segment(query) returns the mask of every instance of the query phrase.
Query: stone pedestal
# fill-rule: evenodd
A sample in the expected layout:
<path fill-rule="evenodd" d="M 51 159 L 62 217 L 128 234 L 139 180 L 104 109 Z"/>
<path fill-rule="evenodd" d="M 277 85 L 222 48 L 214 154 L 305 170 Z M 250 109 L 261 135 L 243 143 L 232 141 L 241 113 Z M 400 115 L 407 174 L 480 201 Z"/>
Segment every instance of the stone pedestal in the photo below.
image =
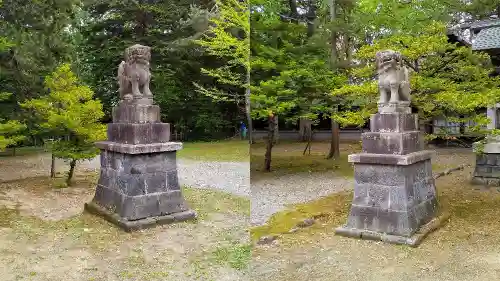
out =
<path fill-rule="evenodd" d="M 482 153 L 476 155 L 476 164 L 474 173 L 472 179 L 471 183 L 477 185 L 489 186 L 493 186 L 497 187 L 500 186 L 500 137 L 495 137 L 489 136 L 486 140 Z"/>
<path fill-rule="evenodd" d="M 176 151 L 182 149 L 182 143 L 170 142 L 170 124 L 160 123 L 160 111 L 158 106 L 150 104 L 130 103 L 123 102 L 113 109 L 113 123 L 109 124 L 107 133 L 108 141 L 99 142 L 95 145 L 101 149 L 101 167 L 100 176 L 93 201 L 85 205 L 85 209 L 92 213 L 99 215 L 123 228 L 128 231 L 150 227 L 155 225 L 196 218 L 196 214 L 186 205 L 179 186 L 176 159 Z"/>
<path fill-rule="evenodd" d="M 340 235 L 359 238 L 380 240 L 393 243 L 415 245 L 422 239 L 414 235 L 424 225 L 430 222 L 437 215 L 437 201 L 431 163 L 432 151 L 423 150 L 424 143 L 418 125 L 418 115 L 396 110 L 392 112 L 378 113 L 371 116 L 371 132 L 362 134 L 362 153 L 349 156 L 349 162 L 354 163 L 355 176 L 354 196 L 349 216 L 346 225 L 337 229 L 336 233 Z"/>

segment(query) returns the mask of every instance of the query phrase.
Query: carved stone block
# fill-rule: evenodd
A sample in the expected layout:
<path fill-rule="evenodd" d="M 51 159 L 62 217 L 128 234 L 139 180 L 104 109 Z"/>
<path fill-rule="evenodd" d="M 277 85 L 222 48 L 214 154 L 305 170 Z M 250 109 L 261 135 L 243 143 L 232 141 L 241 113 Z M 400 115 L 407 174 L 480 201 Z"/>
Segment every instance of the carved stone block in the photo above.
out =
<path fill-rule="evenodd" d="M 409 132 L 404 132 L 400 133 L 394 132 L 371 132 L 362 134 L 362 151 L 366 153 L 383 154 L 391 154 L 404 155 L 423 150 L 423 142 L 422 137 L 419 131 L 411 131 Z"/>
<path fill-rule="evenodd" d="M 160 122 L 160 110 L 159 106 L 155 105 L 132 104 L 128 103 L 121 103 L 121 104 L 113 108 L 112 112 L 113 118 L 113 123 L 156 123 Z"/>
<path fill-rule="evenodd" d="M 140 124 L 134 123 L 112 123 L 108 125 L 107 133 L 109 141 L 121 143 L 126 144 L 140 144 L 163 143 L 170 141 L 170 124 L 166 123 L 144 123 Z"/>
<path fill-rule="evenodd" d="M 398 112 L 393 113 L 379 113 L 371 116 L 371 132 L 362 134 L 362 153 L 349 155 L 349 162 L 354 163 L 354 195 L 349 215 L 346 224 L 336 230 L 336 234 L 367 239 L 379 239 L 390 242 L 405 244 L 410 244 L 414 243 L 413 235 L 420 229 L 436 217 L 438 210 L 436 192 L 431 163 L 432 151 L 423 150 L 423 142 L 421 134 L 418 130 L 418 119 L 416 115 Z M 383 238 L 390 235 L 391 239 Z"/>

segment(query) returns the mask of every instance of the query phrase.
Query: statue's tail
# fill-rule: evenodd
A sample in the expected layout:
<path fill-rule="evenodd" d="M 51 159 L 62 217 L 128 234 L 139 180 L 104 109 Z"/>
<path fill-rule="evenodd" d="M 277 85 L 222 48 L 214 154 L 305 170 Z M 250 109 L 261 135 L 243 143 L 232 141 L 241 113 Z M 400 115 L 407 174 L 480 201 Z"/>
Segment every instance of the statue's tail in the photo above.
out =
<path fill-rule="evenodd" d="M 124 86 L 125 79 L 124 81 L 125 75 L 125 63 L 126 62 L 122 61 L 119 66 L 118 69 L 117 81 L 119 86 L 119 94 L 122 99 L 124 93 L 123 93 L 125 85 Z"/>
<path fill-rule="evenodd" d="M 407 82 L 403 84 L 403 90 L 406 96 L 409 97 L 410 97 L 411 90 L 410 85 L 410 81 L 409 72 L 407 68 L 405 67 L 403 67 L 404 73 L 404 81 Z"/>
<path fill-rule="evenodd" d="M 119 66 L 118 71 L 118 80 L 124 76 L 125 72 L 125 63 L 126 62 L 122 61 Z"/>

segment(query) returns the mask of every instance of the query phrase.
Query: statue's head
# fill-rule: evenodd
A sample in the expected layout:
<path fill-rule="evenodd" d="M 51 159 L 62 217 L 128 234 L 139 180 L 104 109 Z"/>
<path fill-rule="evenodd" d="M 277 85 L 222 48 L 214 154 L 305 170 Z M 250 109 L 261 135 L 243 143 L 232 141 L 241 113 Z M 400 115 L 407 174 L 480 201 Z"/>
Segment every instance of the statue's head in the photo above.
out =
<path fill-rule="evenodd" d="M 381 51 L 377 52 L 376 57 L 376 61 L 377 67 L 379 70 L 384 69 L 390 66 L 396 67 L 402 65 L 403 61 L 401 53 L 391 50 L 383 50 L 385 51 Z"/>
<path fill-rule="evenodd" d="M 137 62 L 135 61 L 149 62 L 151 58 L 151 48 L 147 46 L 136 44 L 126 49 L 125 54 L 125 61 L 128 62 Z"/>

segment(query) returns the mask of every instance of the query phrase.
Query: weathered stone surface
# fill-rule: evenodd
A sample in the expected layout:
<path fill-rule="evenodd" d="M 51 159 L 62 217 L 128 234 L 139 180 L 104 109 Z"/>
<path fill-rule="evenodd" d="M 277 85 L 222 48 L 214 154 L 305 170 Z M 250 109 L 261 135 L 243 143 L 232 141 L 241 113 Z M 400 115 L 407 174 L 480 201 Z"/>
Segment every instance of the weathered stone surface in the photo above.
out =
<path fill-rule="evenodd" d="M 101 216 L 127 230 L 139 229 L 160 224 L 195 218 L 196 214 L 188 208 L 183 198 L 178 180 L 176 157 L 176 151 L 182 149 L 182 143 L 170 142 L 170 124 L 160 122 L 160 107 L 153 104 L 153 96 L 149 88 L 149 84 L 151 75 L 149 71 L 150 47 L 139 45 L 134 45 L 126 50 L 125 60 L 120 64 L 118 72 L 120 99 L 119 105 L 113 108 L 113 123 L 108 125 L 108 140 L 96 143 L 97 147 L 101 149 L 101 167 L 100 176 L 93 201 L 85 205 L 86 209 Z"/>
<path fill-rule="evenodd" d="M 113 224 L 117 225 L 123 229 L 128 232 L 149 228 L 154 227 L 158 225 L 167 224 L 189 220 L 196 219 L 196 213 L 191 210 L 161 216 L 144 218 L 145 219 L 133 220 L 134 221 L 127 220 L 121 217 L 116 213 L 102 207 L 94 202 L 90 202 L 85 204 L 85 210 L 93 214 L 98 215 L 102 217 Z"/>
<path fill-rule="evenodd" d="M 484 145 L 483 152 L 489 154 L 500 154 L 500 142 L 489 142 Z"/>
<path fill-rule="evenodd" d="M 115 142 L 105 141 L 100 142 L 96 142 L 96 146 L 102 150 L 107 150 L 127 154 L 144 154 L 164 152 L 172 151 L 176 151 L 182 149 L 182 143 L 176 142 L 159 143 L 145 144 L 135 144 L 137 145 L 119 143 Z"/>
<path fill-rule="evenodd" d="M 412 131 L 408 132 L 404 132 L 400 133 L 396 132 L 370 132 L 362 134 L 362 150 L 364 153 L 385 154 L 391 154 L 404 155 L 422 150 L 423 148 L 423 142 L 421 134 L 419 131 Z"/>
<path fill-rule="evenodd" d="M 352 154 L 348 156 L 348 161 L 352 163 L 378 164 L 389 165 L 410 165 L 414 163 L 431 159 L 434 153 L 433 151 L 423 150 L 425 151 L 421 151 L 415 152 L 405 155 L 382 154 L 362 153 L 356 154 Z"/>
<path fill-rule="evenodd" d="M 408 237 L 397 235 L 391 235 L 386 233 L 380 232 L 375 232 L 370 230 L 362 229 L 352 228 L 345 226 L 340 227 L 335 229 L 335 233 L 342 236 L 355 238 L 359 238 L 369 240 L 373 240 L 380 241 L 388 243 L 412 246 L 413 247 L 417 247 L 423 240 L 426 236 L 445 224 L 448 220 L 450 216 L 446 213 L 445 213 L 433 219 L 419 229 L 419 232 L 412 235 Z"/>
<path fill-rule="evenodd" d="M 139 195 L 127 195 L 118 190 L 106 186 L 98 185 L 96 189 L 96 193 L 93 202 L 102 207 L 116 213 L 122 218 L 129 221 L 141 219 L 149 217 L 160 216 L 185 211 L 189 209 L 186 204 L 183 198 L 180 190 Z"/>
<path fill-rule="evenodd" d="M 117 190 L 126 195 L 130 196 L 145 195 L 143 194 L 180 190 L 177 176 L 176 155 L 175 151 L 151 154 L 124 154 L 106 150 L 101 153 L 101 175 L 98 184 Z"/>
<path fill-rule="evenodd" d="M 113 108 L 112 113 L 113 119 L 113 123 L 156 123 L 160 122 L 160 107 L 156 105 L 130 104 L 126 103 L 122 103 L 117 106 Z"/>
<path fill-rule="evenodd" d="M 393 165 L 355 164 L 355 180 L 354 195 L 351 212 L 348 220 L 347 227 L 365 229 L 373 231 L 406 236 L 412 235 L 420 225 L 427 223 L 437 212 L 436 195 L 430 159 L 409 165 L 399 166 Z"/>
<path fill-rule="evenodd" d="M 419 130 L 418 121 L 418 115 L 416 114 L 392 113 L 394 114 L 382 114 L 378 113 L 372 115 L 370 119 L 370 128 L 371 132 L 398 132 L 417 131 Z"/>
<path fill-rule="evenodd" d="M 379 113 L 371 116 L 370 132 L 362 135 L 362 153 L 349 155 L 349 162 L 354 163 L 354 177 L 355 181 L 354 196 L 350 212 L 345 226 L 337 229 L 336 233 L 340 235 L 383 241 L 393 243 L 416 245 L 418 240 L 423 238 L 414 239 L 415 233 L 424 225 L 433 220 L 437 213 L 437 202 L 435 182 L 432 172 L 431 158 L 434 152 L 423 150 L 423 141 L 419 129 L 417 115 L 411 114 L 409 90 L 409 82 L 407 70 L 403 67 L 398 66 L 402 61 L 401 54 L 390 50 L 377 53 L 377 63 L 379 71 L 379 86 L 380 92 Z"/>
<path fill-rule="evenodd" d="M 432 170 L 428 168 L 431 160 L 427 160 L 406 166 L 396 166 L 361 164 L 355 164 L 355 181 L 354 196 L 350 213 L 346 227 L 381 232 L 394 235 L 411 236 L 417 231 L 419 226 L 428 222 L 434 217 L 437 211 L 436 195 Z"/>
<path fill-rule="evenodd" d="M 163 143 L 170 141 L 170 123 L 146 123 L 142 124 L 126 123 L 110 123 L 107 130 L 108 141 L 121 143 L 126 144 L 140 144 Z"/>
<path fill-rule="evenodd" d="M 493 186 L 500 186 L 500 153 L 482 153 L 476 155 L 476 164 L 471 183 L 476 185 Z"/>
<path fill-rule="evenodd" d="M 409 108 L 411 96 L 409 73 L 405 65 L 401 54 L 392 50 L 383 50 L 376 53 L 376 61 L 378 76 L 378 84 L 380 93 L 380 97 L 378 102 L 379 108 L 379 112 L 411 112 L 410 106 Z"/>

